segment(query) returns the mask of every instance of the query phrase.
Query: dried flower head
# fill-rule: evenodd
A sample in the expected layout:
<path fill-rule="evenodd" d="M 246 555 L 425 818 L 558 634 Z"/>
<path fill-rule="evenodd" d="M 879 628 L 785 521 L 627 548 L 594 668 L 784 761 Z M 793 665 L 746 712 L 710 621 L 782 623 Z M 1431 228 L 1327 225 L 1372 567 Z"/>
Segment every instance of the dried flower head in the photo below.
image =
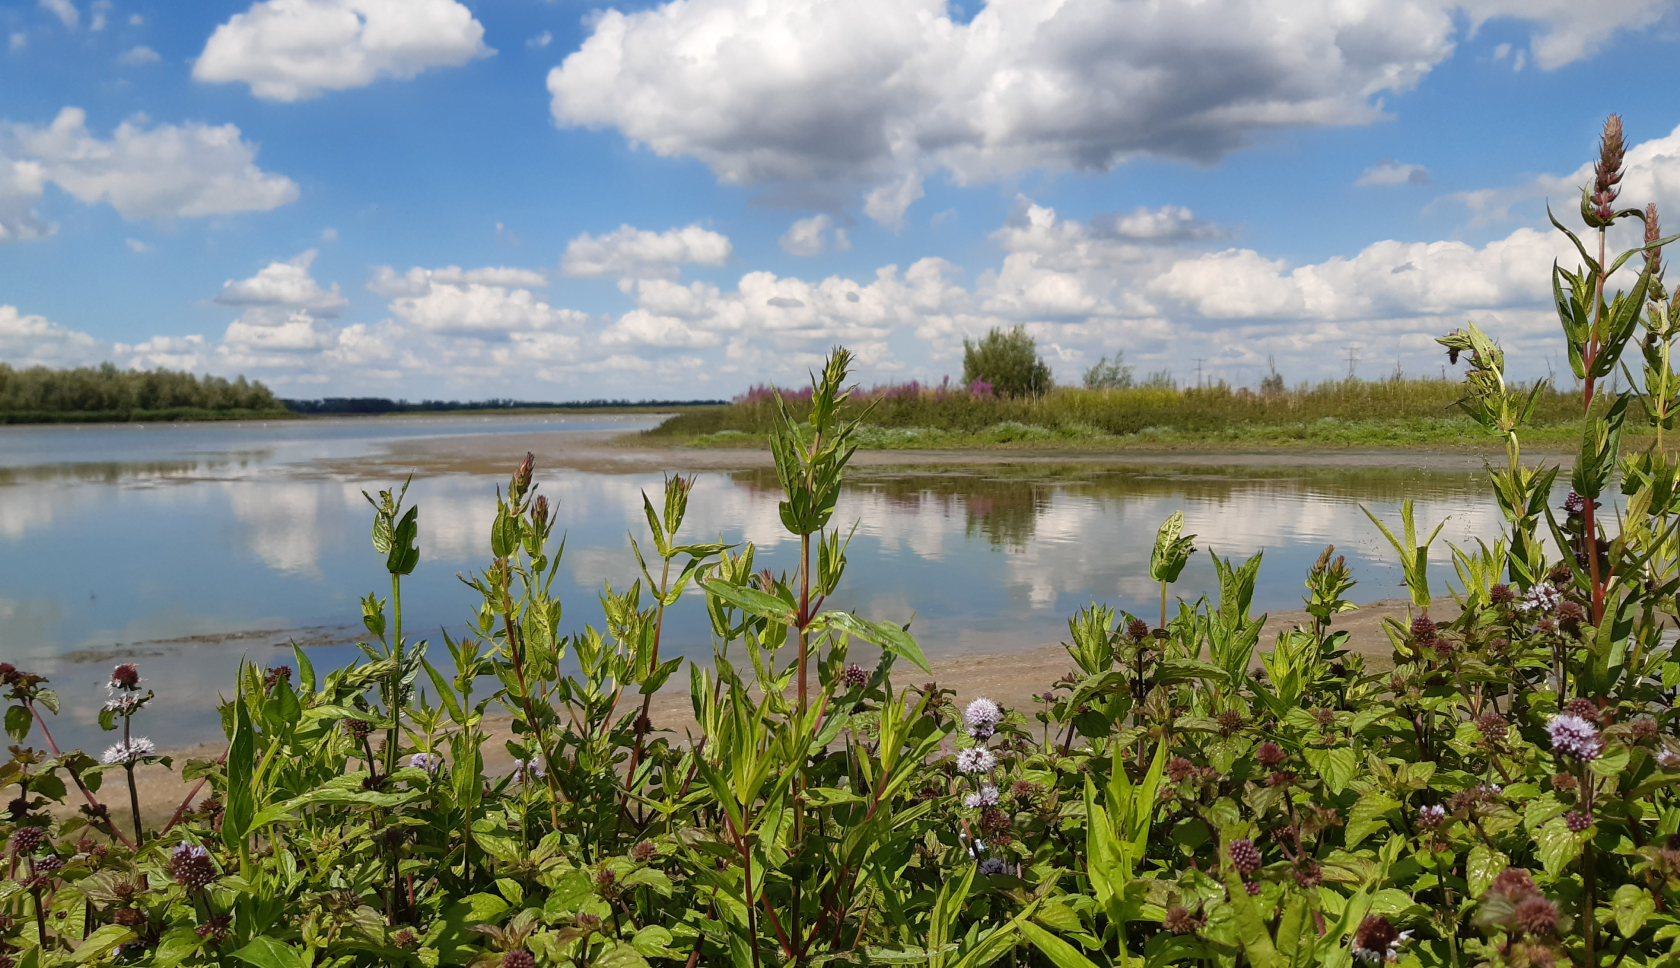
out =
<path fill-rule="evenodd" d="M 530 952 L 523 949 L 515 949 L 505 953 L 501 960 L 501 968 L 536 968 L 536 960 Z"/>
<path fill-rule="evenodd" d="M 1319 864 L 1309 858 L 1302 858 L 1291 870 L 1291 875 L 1299 887 L 1306 890 L 1315 888 L 1322 882 L 1322 870 Z"/>
<path fill-rule="evenodd" d="M 146 922 L 147 918 L 144 912 L 131 907 L 124 907 L 116 910 L 112 916 L 113 922 L 124 927 L 134 928 Z"/>
<path fill-rule="evenodd" d="M 1631 733 L 1636 742 L 1646 743 L 1656 739 L 1660 733 L 1660 728 L 1655 718 L 1648 716 L 1642 716 L 1633 720 L 1630 724 Z"/>
<path fill-rule="evenodd" d="M 1149 636 L 1150 630 L 1148 623 L 1140 619 L 1132 619 L 1127 625 L 1127 634 L 1134 640 L 1140 642 Z"/>
<path fill-rule="evenodd" d="M 1575 790 L 1578 783 L 1577 779 L 1573 774 L 1566 772 L 1560 772 L 1552 777 L 1551 784 L 1555 791 L 1567 793 Z"/>
<path fill-rule="evenodd" d="M 1353 939 L 1352 954 L 1357 958 L 1370 964 L 1379 964 L 1396 955 L 1400 942 L 1405 938 L 1383 915 L 1368 915 L 1360 924 Z"/>
<path fill-rule="evenodd" d="M 1038 784 L 1024 780 L 1018 780 L 1011 787 L 1011 796 L 1020 801 L 1029 801 L 1037 797 L 1041 790 Z"/>
<path fill-rule="evenodd" d="M 217 941 L 225 939 L 231 931 L 231 915 L 225 914 L 212 915 L 207 922 L 196 929 L 197 935 L 203 939 Z"/>
<path fill-rule="evenodd" d="M 287 665 L 281 665 L 267 669 L 265 676 L 265 685 L 271 688 L 279 682 L 283 681 L 290 683 L 293 673 L 291 667 Z"/>
<path fill-rule="evenodd" d="M 1608 222 L 1614 215 L 1613 205 L 1618 196 L 1626 147 L 1624 139 L 1622 118 L 1613 113 L 1605 121 L 1601 137 L 1599 157 L 1594 166 L 1594 179 L 1591 197 L 1595 215 L 1601 220 Z"/>
<path fill-rule="evenodd" d="M 366 720 L 356 719 L 347 719 L 342 721 L 344 728 L 358 741 L 366 738 L 370 732 L 370 725 Z"/>
<path fill-rule="evenodd" d="M 980 819 L 980 826 L 982 831 L 992 836 L 997 837 L 1010 829 L 1012 824 L 1008 814 L 998 808 L 992 807 L 984 810 Z"/>
<path fill-rule="evenodd" d="M 978 866 L 978 873 L 982 875 L 998 875 L 1010 873 L 1009 865 L 1002 859 L 995 857 L 988 857 L 980 862 Z"/>
<path fill-rule="evenodd" d="M 1204 925 L 1205 921 L 1202 917 L 1181 905 L 1174 905 L 1167 910 L 1163 920 L 1163 926 L 1171 933 L 1181 935 L 1191 934 L 1198 930 Z"/>
<path fill-rule="evenodd" d="M 106 687 L 111 693 L 124 692 L 134 692 L 140 688 L 142 680 L 134 663 L 124 663 L 116 666 L 113 670 Z"/>
<path fill-rule="evenodd" d="M 1492 742 L 1504 739 L 1509 734 L 1509 724 L 1503 716 L 1493 711 L 1489 711 L 1476 718 L 1475 723 L 1484 740 Z"/>
<path fill-rule="evenodd" d="M 1553 936 L 1558 925 L 1559 913 L 1553 902 L 1543 896 L 1530 896 L 1516 905 L 1514 918 L 1516 923 L 1524 932 L 1537 937 Z"/>
<path fill-rule="evenodd" d="M 1182 783 L 1195 772 L 1195 766 L 1190 760 L 1181 756 L 1173 758 L 1167 762 L 1165 769 L 1167 775 L 1175 783 Z"/>
<path fill-rule="evenodd" d="M 1564 704 L 1562 711 L 1579 717 L 1595 725 L 1599 725 L 1601 722 L 1599 706 L 1591 700 L 1583 697 L 1570 700 Z"/>
<path fill-rule="evenodd" d="M 630 855 L 633 861 L 644 864 L 652 861 L 658 857 L 658 848 L 653 842 L 645 840 L 637 843 L 631 850 Z"/>
<path fill-rule="evenodd" d="M 1233 710 L 1219 713 L 1215 718 L 1221 729 L 1222 734 L 1228 736 L 1233 734 L 1244 725 L 1245 719 L 1241 713 Z"/>
<path fill-rule="evenodd" d="M 1515 595 L 1507 584 L 1494 584 L 1489 590 L 1489 601 L 1496 606 L 1508 605 L 1515 600 Z"/>
<path fill-rule="evenodd" d="M 1558 627 L 1567 634 L 1579 638 L 1582 623 L 1585 619 L 1585 612 L 1579 604 L 1565 600 L 1558 606 L 1557 615 Z"/>
<path fill-rule="evenodd" d="M 1257 748 L 1256 759 L 1261 766 L 1268 769 L 1275 766 L 1283 761 L 1285 757 L 1285 753 L 1279 745 L 1270 741 L 1265 741 Z"/>
<path fill-rule="evenodd" d="M 1538 889 L 1528 871 L 1520 868 L 1508 867 L 1497 876 L 1488 889 L 1488 893 L 1505 896 L 1514 903 L 1538 894 Z"/>
<path fill-rule="evenodd" d="M 1436 637 L 1438 630 L 1437 624 L 1425 615 L 1420 615 L 1411 622 L 1410 630 L 1413 637 L 1420 641 L 1432 640 Z"/>

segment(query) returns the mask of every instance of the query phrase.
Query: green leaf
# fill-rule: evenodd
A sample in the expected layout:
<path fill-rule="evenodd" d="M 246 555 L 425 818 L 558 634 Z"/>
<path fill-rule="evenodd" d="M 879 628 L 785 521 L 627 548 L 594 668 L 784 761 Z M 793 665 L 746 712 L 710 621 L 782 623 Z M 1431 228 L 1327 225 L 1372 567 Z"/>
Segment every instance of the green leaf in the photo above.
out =
<path fill-rule="evenodd" d="M 1631 939 L 1643 928 L 1647 920 L 1655 911 L 1655 900 L 1648 890 L 1635 884 L 1623 884 L 1617 890 L 1612 900 L 1611 905 L 1618 930 L 1624 938 Z"/>
<path fill-rule="evenodd" d="M 1095 964 L 1067 942 L 1039 926 L 1030 922 L 1022 922 L 1018 929 L 1058 968 L 1099 968 Z"/>
<path fill-rule="evenodd" d="M 117 925 L 105 925 L 97 930 L 80 944 L 72 960 L 76 964 L 102 958 L 119 946 L 135 939 L 137 935 L 131 929 Z"/>
<path fill-rule="evenodd" d="M 1537 855 L 1549 875 L 1557 877 L 1579 856 L 1588 832 L 1577 834 L 1569 830 L 1564 820 L 1560 818 L 1549 821 L 1535 835 L 1538 846 Z"/>
<path fill-rule="evenodd" d="M 1249 895 L 1243 883 L 1234 870 L 1229 870 L 1225 878 L 1238 936 L 1253 968 L 1276 968 L 1279 963 L 1278 953 L 1272 942 L 1265 919 L 1253 897 Z"/>
<path fill-rule="evenodd" d="M 395 530 L 391 547 L 387 559 L 387 571 L 393 575 L 409 575 L 419 560 L 419 551 L 415 544 L 417 536 L 417 524 L 418 506 L 410 507 Z"/>
<path fill-rule="evenodd" d="M 1361 797 L 1349 811 L 1345 839 L 1346 848 L 1351 850 L 1368 836 L 1389 827 L 1386 815 L 1400 807 L 1399 802 L 1383 794 L 1372 792 Z"/>
<path fill-rule="evenodd" d="M 7 733 L 14 742 L 22 743 L 29 733 L 32 723 L 32 716 L 27 708 L 21 705 L 13 705 L 8 708 L 5 717 L 5 728 Z"/>
<path fill-rule="evenodd" d="M 1310 749 L 1304 750 L 1305 757 L 1324 782 L 1331 793 L 1338 795 L 1345 789 L 1356 773 L 1358 760 L 1354 749 L 1348 746 L 1341 746 L 1328 749 Z"/>
<path fill-rule="evenodd" d="M 242 685 L 236 692 L 233 704 L 235 708 L 234 730 L 226 762 L 228 786 L 221 833 L 224 843 L 231 849 L 239 849 L 243 843 L 252 817 L 256 813 L 255 794 L 252 788 L 255 765 L 255 738 Z"/>
<path fill-rule="evenodd" d="M 1470 852 L 1466 869 L 1466 876 L 1470 894 L 1475 897 L 1483 894 L 1498 875 L 1509 866 L 1509 858 L 1504 853 L 1494 850 L 1483 844 L 1477 844 Z"/>
<path fill-rule="evenodd" d="M 768 619 L 779 624 L 792 625 L 796 618 L 793 606 L 779 597 L 741 585 L 737 585 L 721 580 L 701 581 L 701 586 L 707 593 L 741 609 L 749 614 Z"/>
<path fill-rule="evenodd" d="M 865 640 L 885 650 L 910 661 L 923 671 L 931 674 L 931 669 L 919 645 L 901 626 L 891 622 L 878 622 L 862 619 L 851 613 L 837 610 L 820 613 L 811 624 L 811 629 L 833 628 Z"/>
<path fill-rule="evenodd" d="M 247 945 L 230 953 L 231 957 L 262 968 L 305 968 L 305 962 L 293 948 L 265 935 L 256 937 Z"/>

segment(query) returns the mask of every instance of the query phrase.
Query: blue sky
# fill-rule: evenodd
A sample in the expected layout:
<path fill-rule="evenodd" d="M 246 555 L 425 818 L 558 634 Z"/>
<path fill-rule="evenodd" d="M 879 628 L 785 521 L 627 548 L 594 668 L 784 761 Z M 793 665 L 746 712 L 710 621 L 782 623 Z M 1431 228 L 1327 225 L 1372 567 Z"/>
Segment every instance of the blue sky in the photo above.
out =
<path fill-rule="evenodd" d="M 836 341 L 859 352 L 863 381 L 936 380 L 960 372 L 961 339 L 995 326 L 1027 325 L 1062 382 L 1118 350 L 1143 371 L 1203 372 L 1249 385 L 1274 363 L 1292 381 L 1344 374 L 1350 344 L 1362 375 L 1439 371 L 1431 336 L 1475 318 L 1503 340 L 1519 375 L 1542 373 L 1558 359 L 1546 295 L 1551 258 L 1566 255 L 1543 221 L 1548 196 L 1567 211 L 1605 114 L 1622 112 L 1633 147 L 1623 201 L 1680 206 L 1680 102 L 1675 102 L 1676 2 L 1563 3 L 1552 0 L 964 0 L 691 0 L 592 7 L 569 0 L 282 0 L 178 3 L 134 0 L 13 0 L 0 4 L 0 361 L 65 365 L 102 361 L 259 377 L 287 396 L 373 394 L 417 398 L 727 397 L 760 380 L 791 381 Z"/>

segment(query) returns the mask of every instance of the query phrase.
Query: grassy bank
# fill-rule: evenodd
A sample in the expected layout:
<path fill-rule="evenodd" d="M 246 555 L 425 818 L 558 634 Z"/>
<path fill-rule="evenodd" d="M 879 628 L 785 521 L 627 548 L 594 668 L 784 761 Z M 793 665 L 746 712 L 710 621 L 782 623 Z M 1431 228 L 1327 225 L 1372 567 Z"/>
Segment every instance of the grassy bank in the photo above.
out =
<path fill-rule="evenodd" d="M 1059 390 L 1031 399 L 1007 399 L 912 385 L 878 388 L 857 394 L 847 407 L 853 416 L 872 403 L 859 443 L 875 449 L 1017 448 L 1090 450 L 1167 449 L 1210 446 L 1255 447 L 1451 446 L 1473 448 L 1498 445 L 1456 407 L 1463 385 L 1451 380 L 1402 378 L 1376 381 L 1342 380 L 1266 394 L 1220 385 L 1185 389 Z M 725 407 L 705 408 L 678 415 L 643 435 L 644 441 L 715 447 L 760 446 L 775 421 L 775 404 L 765 393 L 752 393 Z M 1536 447 L 1566 447 L 1579 438 L 1581 398 L 1576 391 L 1544 391 L 1525 441 Z M 807 397 L 787 401 L 797 416 L 803 417 L 810 407 Z"/>
<path fill-rule="evenodd" d="M 121 370 L 113 365 L 57 370 L 39 366 L 20 370 L 0 362 L 0 424 L 269 419 L 284 419 L 292 416 L 265 385 L 241 377 L 234 380 L 167 370 Z"/>
<path fill-rule="evenodd" d="M 73 411 L 0 411 L 0 424 L 114 423 L 300 419 L 297 415 L 283 409 L 274 410 L 230 409 L 216 410 L 194 407 L 177 407 L 156 409 Z"/>

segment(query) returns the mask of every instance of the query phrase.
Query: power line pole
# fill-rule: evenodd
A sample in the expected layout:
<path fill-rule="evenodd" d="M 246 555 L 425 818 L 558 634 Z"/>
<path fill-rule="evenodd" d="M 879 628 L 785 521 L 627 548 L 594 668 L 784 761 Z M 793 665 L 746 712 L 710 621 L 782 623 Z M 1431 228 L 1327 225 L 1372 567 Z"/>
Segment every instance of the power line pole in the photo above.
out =
<path fill-rule="evenodd" d="M 1355 378 L 1355 368 L 1359 358 L 1355 355 L 1354 351 L 1358 348 L 1358 344 L 1351 344 L 1344 348 L 1348 351 L 1348 380 Z"/>
<path fill-rule="evenodd" d="M 1203 386 L 1202 365 L 1206 360 L 1208 358 L 1193 358 L 1197 365 L 1197 379 L 1198 387 Z"/>

